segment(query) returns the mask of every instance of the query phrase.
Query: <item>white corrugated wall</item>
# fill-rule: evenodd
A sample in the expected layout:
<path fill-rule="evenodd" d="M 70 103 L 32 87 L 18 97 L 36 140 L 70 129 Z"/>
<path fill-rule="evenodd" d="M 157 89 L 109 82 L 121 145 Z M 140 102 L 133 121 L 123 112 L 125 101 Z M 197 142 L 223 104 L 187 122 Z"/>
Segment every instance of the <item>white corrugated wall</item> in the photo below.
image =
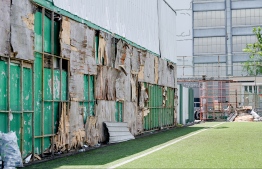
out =
<path fill-rule="evenodd" d="M 159 34 L 161 41 L 161 57 L 168 59 L 176 63 L 176 55 L 175 51 L 176 41 L 175 25 L 176 20 L 175 13 L 165 4 L 163 0 L 73 0 L 53 0 L 54 5 L 93 23 L 106 29 L 113 33 L 120 35 L 133 42 L 155 53 L 160 54 L 159 49 Z M 158 11 L 157 7 L 158 3 L 160 12 L 159 18 L 158 16 Z M 161 27 L 158 27 L 158 19 L 160 18 L 159 22 Z"/>

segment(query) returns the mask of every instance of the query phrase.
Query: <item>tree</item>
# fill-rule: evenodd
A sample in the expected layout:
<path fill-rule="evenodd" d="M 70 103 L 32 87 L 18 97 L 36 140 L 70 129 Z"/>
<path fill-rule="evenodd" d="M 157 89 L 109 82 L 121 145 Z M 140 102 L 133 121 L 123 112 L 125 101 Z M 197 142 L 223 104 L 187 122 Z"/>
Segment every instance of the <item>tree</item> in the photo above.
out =
<path fill-rule="evenodd" d="M 253 28 L 253 32 L 256 36 L 257 40 L 255 43 L 251 44 L 247 44 L 247 45 L 245 49 L 243 49 L 243 52 L 249 53 L 249 60 L 243 63 L 243 69 L 250 75 L 255 75 L 253 76 L 262 75 L 262 41 L 261 28 L 259 27 L 255 28 Z"/>

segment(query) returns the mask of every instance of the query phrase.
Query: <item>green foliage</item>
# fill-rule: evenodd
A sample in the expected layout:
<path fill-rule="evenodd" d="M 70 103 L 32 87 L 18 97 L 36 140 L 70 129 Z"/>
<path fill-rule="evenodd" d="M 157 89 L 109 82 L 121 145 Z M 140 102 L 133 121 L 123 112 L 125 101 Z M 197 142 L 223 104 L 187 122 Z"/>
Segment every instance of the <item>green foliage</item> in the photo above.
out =
<path fill-rule="evenodd" d="M 247 44 L 246 48 L 242 50 L 242 51 L 250 54 L 249 59 L 249 60 L 243 63 L 243 69 L 250 75 L 261 75 L 262 73 L 262 41 L 261 28 L 259 27 L 256 28 L 253 28 L 253 32 L 256 36 L 257 37 L 257 41 L 255 43 L 251 44 Z"/>

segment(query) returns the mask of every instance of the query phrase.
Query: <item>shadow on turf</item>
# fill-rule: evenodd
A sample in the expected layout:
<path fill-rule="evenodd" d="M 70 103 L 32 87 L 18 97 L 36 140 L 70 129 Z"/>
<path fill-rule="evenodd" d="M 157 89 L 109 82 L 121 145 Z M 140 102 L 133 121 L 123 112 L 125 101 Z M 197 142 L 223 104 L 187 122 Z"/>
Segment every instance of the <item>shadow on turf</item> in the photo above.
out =
<path fill-rule="evenodd" d="M 129 141 L 116 144 L 111 144 L 107 146 L 96 149 L 91 150 L 71 156 L 61 158 L 50 161 L 31 165 L 26 168 L 54 168 L 61 167 L 80 166 L 93 167 L 107 164 L 128 156 L 130 156 L 148 149 L 153 147 L 167 142 L 171 140 L 191 133 L 206 128 L 204 127 L 184 127 L 180 128 L 171 129 L 161 132 L 143 137 L 138 138 L 134 140 Z"/>

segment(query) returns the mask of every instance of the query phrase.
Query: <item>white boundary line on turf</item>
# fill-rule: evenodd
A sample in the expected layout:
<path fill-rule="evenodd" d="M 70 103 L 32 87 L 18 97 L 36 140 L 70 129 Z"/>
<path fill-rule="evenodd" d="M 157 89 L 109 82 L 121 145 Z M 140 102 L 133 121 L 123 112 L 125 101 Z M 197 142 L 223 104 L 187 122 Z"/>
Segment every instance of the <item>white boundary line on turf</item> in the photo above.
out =
<path fill-rule="evenodd" d="M 155 149 L 140 155 L 132 158 L 128 160 L 122 162 L 118 164 L 114 165 L 110 167 L 109 168 L 109 169 L 113 169 L 121 166 L 128 163 L 138 159 L 142 157 L 144 157 L 155 152 L 167 147 L 174 144 L 179 142 L 190 137 L 198 134 L 204 131 L 209 130 L 207 129 L 203 129 L 199 131 L 189 135 L 181 138 L 170 143 L 164 145 Z M 226 122 L 222 122 L 222 123 L 217 124 L 213 126 L 210 127 L 215 127 L 225 123 Z"/>

